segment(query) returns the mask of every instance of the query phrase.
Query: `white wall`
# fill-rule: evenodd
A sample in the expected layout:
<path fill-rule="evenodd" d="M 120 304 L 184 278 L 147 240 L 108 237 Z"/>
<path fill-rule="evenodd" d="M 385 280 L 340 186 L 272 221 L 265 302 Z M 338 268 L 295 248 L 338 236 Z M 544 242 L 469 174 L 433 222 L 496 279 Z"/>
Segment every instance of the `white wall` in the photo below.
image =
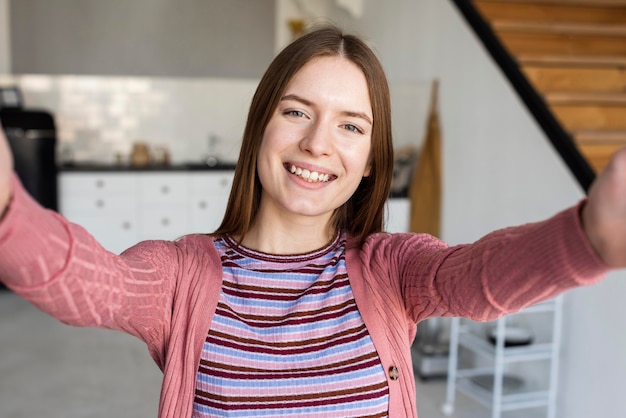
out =
<path fill-rule="evenodd" d="M 440 107 L 443 136 L 444 180 L 443 238 L 452 244 L 471 241 L 496 228 L 542 219 L 576 202 L 583 197 L 582 191 L 513 91 L 450 1 L 434 0 L 397 0 L 392 3 L 365 0 L 364 17 L 358 21 L 349 23 L 374 43 L 391 81 L 428 81 L 435 77 L 440 79 Z M 626 384 L 626 333 L 621 332 L 621 324 L 626 315 L 626 304 L 621 300 L 626 291 L 625 272 L 617 272 L 598 285 L 569 292 L 565 298 L 558 417 L 574 418 L 626 416 L 626 406 L 622 392 Z"/>
<path fill-rule="evenodd" d="M 10 37 L 9 14 L 9 0 L 0 0 L 0 74 L 8 74 L 11 68 L 10 49 Z"/>
<path fill-rule="evenodd" d="M 17 0 L 11 2 L 11 23 L 12 71 L 19 74 L 139 76 L 168 77 L 259 78 L 271 60 L 274 46 L 274 0 L 231 0 L 227 1 L 207 0 L 156 1 L 150 0 L 116 1 L 84 0 Z"/>

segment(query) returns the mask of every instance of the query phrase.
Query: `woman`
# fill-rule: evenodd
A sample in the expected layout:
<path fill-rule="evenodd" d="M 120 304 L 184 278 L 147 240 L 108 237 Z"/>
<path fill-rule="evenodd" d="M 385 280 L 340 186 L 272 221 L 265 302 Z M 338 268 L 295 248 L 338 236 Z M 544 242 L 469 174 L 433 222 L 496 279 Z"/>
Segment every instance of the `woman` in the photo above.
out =
<path fill-rule="evenodd" d="M 0 277 L 9 287 L 51 315 L 69 324 L 117 329 L 142 338 L 164 375 L 159 411 L 159 417 L 246 416 L 416 416 L 415 391 L 410 352 L 417 322 L 435 316 L 460 316 L 489 321 L 577 286 L 597 282 L 609 269 L 626 266 L 626 198 L 617 192 L 626 185 L 626 155 L 621 151 L 593 187 L 589 199 L 542 222 L 494 232 L 473 244 L 451 247 L 425 234 L 387 234 L 382 231 L 383 207 L 389 192 L 392 170 L 391 120 L 388 88 L 381 65 L 363 41 L 329 26 L 308 33 L 286 47 L 273 61 L 261 81 L 252 102 L 228 207 L 220 228 L 213 235 L 191 235 L 174 242 L 150 241 L 137 244 L 118 256 L 102 249 L 84 229 L 36 205 L 12 174 L 10 156 L 3 137 L 0 148 L 0 208 L 4 213 L 0 226 Z"/>

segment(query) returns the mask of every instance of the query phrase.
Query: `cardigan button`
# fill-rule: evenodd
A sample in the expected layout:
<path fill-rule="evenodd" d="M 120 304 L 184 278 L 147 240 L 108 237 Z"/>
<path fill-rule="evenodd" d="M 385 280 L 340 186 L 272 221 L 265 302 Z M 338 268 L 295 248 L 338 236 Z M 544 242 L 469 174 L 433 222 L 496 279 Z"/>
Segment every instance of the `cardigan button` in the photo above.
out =
<path fill-rule="evenodd" d="M 389 377 L 392 381 L 396 381 L 399 377 L 399 371 L 397 367 L 395 366 L 390 366 L 388 370 Z"/>

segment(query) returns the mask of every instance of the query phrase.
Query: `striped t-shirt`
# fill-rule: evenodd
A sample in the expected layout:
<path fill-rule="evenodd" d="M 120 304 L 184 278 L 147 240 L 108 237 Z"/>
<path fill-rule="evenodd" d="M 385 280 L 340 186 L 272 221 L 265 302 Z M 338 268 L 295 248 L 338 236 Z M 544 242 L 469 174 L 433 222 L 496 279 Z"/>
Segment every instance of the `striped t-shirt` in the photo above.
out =
<path fill-rule="evenodd" d="M 389 392 L 383 367 L 355 303 L 345 265 L 345 236 L 339 235 L 331 244 L 317 251 L 300 255 L 270 255 L 241 247 L 229 238 L 217 240 L 215 244 L 221 256 L 224 276 L 217 309 L 204 344 L 196 382 L 193 417 L 387 417 Z"/>

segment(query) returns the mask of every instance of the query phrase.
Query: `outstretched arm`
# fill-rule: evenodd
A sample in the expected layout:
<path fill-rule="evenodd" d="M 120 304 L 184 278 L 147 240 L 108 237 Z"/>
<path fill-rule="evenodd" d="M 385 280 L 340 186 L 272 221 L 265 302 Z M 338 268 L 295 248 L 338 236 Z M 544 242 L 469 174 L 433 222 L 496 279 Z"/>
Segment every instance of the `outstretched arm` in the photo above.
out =
<path fill-rule="evenodd" d="M 0 222 L 0 281 L 17 294 L 34 304 L 43 311 L 63 322 L 77 326 L 92 326 L 122 330 L 136 336 L 149 343 L 153 357 L 161 359 L 171 316 L 172 295 L 181 267 L 181 246 L 175 243 L 159 242 L 147 242 L 133 247 L 122 256 L 108 252 L 83 228 L 69 222 L 57 213 L 42 207 L 30 197 L 13 172 L 11 155 L 7 139 L 0 129 L 0 213 L 4 214 Z"/>

